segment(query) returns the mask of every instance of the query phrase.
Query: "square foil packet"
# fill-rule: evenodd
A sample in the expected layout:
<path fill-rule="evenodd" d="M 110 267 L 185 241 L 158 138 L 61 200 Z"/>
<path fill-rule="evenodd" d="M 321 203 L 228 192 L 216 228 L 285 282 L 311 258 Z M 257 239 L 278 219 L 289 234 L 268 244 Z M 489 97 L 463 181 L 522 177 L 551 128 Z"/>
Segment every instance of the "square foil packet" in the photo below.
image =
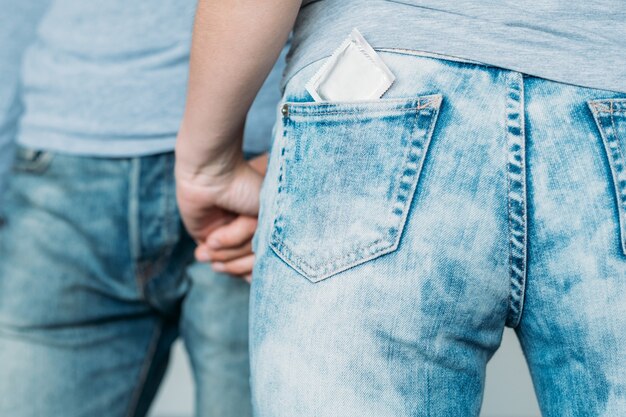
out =
<path fill-rule="evenodd" d="M 395 80 L 395 76 L 358 30 L 355 28 L 348 37 L 309 81 L 306 85 L 307 90 L 316 102 L 331 101 L 358 101 L 375 100 L 381 98 L 391 86 Z"/>

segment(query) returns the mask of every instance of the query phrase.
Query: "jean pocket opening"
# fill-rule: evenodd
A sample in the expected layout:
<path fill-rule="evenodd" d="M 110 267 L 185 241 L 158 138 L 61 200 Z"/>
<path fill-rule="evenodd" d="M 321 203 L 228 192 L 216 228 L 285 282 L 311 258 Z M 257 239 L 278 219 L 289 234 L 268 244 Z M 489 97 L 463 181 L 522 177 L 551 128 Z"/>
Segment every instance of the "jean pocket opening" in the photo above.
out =
<path fill-rule="evenodd" d="M 369 102 L 341 103 L 287 103 L 283 115 L 283 127 L 275 215 L 270 236 L 270 247 L 281 259 L 310 281 L 317 282 L 394 251 L 398 248 L 442 101 L 441 94 L 407 99 L 385 99 Z"/>

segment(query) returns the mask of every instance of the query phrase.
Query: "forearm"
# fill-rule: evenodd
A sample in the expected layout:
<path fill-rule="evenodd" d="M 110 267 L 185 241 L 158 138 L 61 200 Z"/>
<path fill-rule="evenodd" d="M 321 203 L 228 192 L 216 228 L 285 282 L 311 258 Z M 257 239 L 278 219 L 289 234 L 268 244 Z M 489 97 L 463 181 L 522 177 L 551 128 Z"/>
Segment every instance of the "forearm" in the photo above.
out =
<path fill-rule="evenodd" d="M 286 41 L 300 6 L 300 0 L 200 0 L 196 16 L 192 46 L 188 92 L 186 109 L 177 145 L 178 161 L 184 165 L 187 175 L 195 175 L 211 166 L 217 175 L 230 169 L 232 164 L 240 158 L 244 124 L 247 112 L 255 96 L 273 65 Z"/>

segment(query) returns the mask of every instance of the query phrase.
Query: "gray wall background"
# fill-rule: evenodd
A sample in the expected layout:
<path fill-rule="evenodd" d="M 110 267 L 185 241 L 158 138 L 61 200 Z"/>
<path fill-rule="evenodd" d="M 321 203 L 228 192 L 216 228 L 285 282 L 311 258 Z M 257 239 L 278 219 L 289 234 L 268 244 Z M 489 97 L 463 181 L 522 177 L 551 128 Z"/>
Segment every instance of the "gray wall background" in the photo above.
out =
<path fill-rule="evenodd" d="M 481 417 L 540 417 L 539 411 L 528 371 L 517 339 L 513 331 L 506 329 L 501 346 L 488 365 L 485 395 Z M 193 417 L 193 388 L 190 370 L 187 358 L 181 343 L 177 342 L 174 349 L 171 365 L 151 412 L 150 417 Z"/>

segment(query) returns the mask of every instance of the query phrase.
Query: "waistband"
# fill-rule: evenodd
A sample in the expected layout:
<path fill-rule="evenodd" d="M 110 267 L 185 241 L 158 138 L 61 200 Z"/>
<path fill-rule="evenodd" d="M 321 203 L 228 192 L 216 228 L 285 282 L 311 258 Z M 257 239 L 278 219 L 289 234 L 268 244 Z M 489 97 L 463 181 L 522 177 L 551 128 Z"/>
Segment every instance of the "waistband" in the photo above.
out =
<path fill-rule="evenodd" d="M 349 34 L 356 27 L 376 50 L 392 49 L 434 54 L 439 58 L 460 60 L 502 68 L 559 82 L 598 89 L 626 92 L 626 66 L 619 62 L 619 52 L 612 58 L 601 48 L 572 37 L 563 36 L 551 40 L 543 31 L 526 28 L 516 28 L 506 25 L 387 0 L 325 0 L 310 3 L 302 8 L 294 28 L 291 47 L 281 87 L 296 73 L 307 65 L 330 56 L 334 50 Z"/>

